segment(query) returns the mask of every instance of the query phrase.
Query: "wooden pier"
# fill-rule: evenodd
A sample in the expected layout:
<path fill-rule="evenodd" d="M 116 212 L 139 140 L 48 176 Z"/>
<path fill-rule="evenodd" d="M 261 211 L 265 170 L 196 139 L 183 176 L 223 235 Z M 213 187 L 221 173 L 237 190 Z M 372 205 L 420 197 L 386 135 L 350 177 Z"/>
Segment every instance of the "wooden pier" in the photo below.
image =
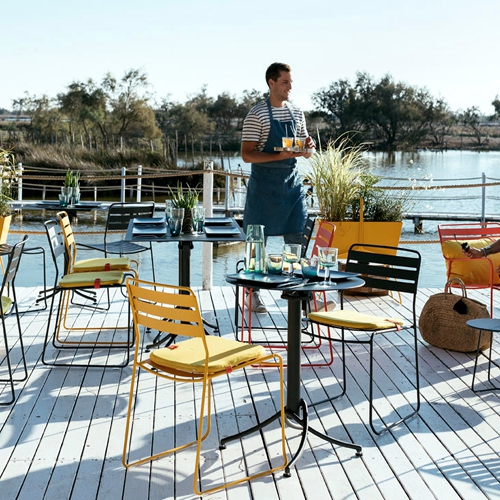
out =
<path fill-rule="evenodd" d="M 340 439 L 353 440 L 363 446 L 363 457 L 356 457 L 352 450 L 334 447 L 310 434 L 303 454 L 289 478 L 270 476 L 203 498 L 237 500 L 374 499 L 462 499 L 500 499 L 500 396 L 498 392 L 473 393 L 470 388 L 474 356 L 435 348 L 419 340 L 422 406 L 419 415 L 380 437 L 373 436 L 368 427 L 367 382 L 368 351 L 363 345 L 352 346 L 347 350 L 348 396 L 310 410 L 313 425 Z M 48 311 L 25 312 L 21 319 L 29 371 L 28 381 L 16 384 L 16 404 L 0 408 L 0 498 L 7 500 L 138 500 L 192 499 L 193 449 L 126 471 L 120 462 L 131 368 L 52 368 L 41 365 L 40 358 Z M 201 476 L 206 483 L 242 473 L 247 463 L 266 461 L 263 438 L 271 451 L 279 439 L 278 425 L 229 445 L 223 452 L 218 449 L 218 439 L 255 423 L 253 404 L 261 420 L 274 413 L 277 394 L 276 373 L 271 369 L 252 368 L 215 383 L 212 434 L 204 446 Z M 153 381 L 147 375 L 140 380 L 138 408 L 133 419 L 136 427 L 133 448 L 138 452 L 153 445 L 155 449 L 194 433 L 194 390 L 188 384 L 174 389 L 167 381 Z M 410 337 L 403 334 L 376 341 L 376 405 L 379 415 L 393 417 L 415 395 L 403 368 L 409 361 Z M 226 286 L 207 291 L 197 290 L 204 315 L 209 321 L 218 320 L 221 336 L 234 337 L 234 288 Z M 302 394 L 309 404 L 337 391 L 341 364 L 335 361 L 331 367 L 303 368 Z M 357 297 L 348 297 L 347 307 L 409 317 L 409 309 L 388 297 Z M 254 324 L 286 326 L 286 303 L 277 292 L 262 292 L 270 314 L 254 315 Z M 123 297 L 116 295 L 110 312 L 102 316 L 102 321 L 117 321 L 118 316 L 126 314 Z M 22 288 L 17 291 L 23 311 L 32 307 L 37 288 Z M 15 363 L 19 359 L 12 318 L 6 318 Z M 298 447 L 299 431 L 287 428 L 290 451 Z M 420 309 L 430 295 L 442 290 L 420 289 L 418 303 Z M 101 351 L 91 355 L 105 363 L 118 354 Z M 304 352 L 309 361 L 323 358 L 323 349 Z M 79 308 L 75 321 L 87 322 L 90 313 Z M 494 338 L 493 358 L 500 359 L 500 337 Z M 485 360 L 480 361 L 479 381 L 485 384 Z M 480 291 L 468 295 L 487 303 L 489 298 Z M 500 370 L 495 367 L 492 376 L 499 385 Z M 495 299 L 495 316 L 500 316 L 500 300 Z M 2 383 L 0 398 L 6 390 Z"/>

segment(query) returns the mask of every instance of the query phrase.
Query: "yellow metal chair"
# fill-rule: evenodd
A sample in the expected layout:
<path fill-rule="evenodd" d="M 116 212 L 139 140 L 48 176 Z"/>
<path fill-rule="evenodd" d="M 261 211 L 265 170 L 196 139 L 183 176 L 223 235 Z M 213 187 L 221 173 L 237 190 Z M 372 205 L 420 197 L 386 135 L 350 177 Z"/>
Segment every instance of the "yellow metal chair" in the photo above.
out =
<path fill-rule="evenodd" d="M 138 261 L 123 257 L 112 258 L 108 257 L 102 258 L 94 258 L 77 261 L 77 246 L 74 233 L 71 224 L 69 216 L 66 212 L 62 211 L 57 213 L 57 215 L 62 230 L 67 254 L 69 258 L 66 264 L 65 274 L 84 272 L 113 271 L 128 271 L 133 272 L 134 276 L 138 278 Z M 133 263 L 135 269 L 130 268 Z"/>
<path fill-rule="evenodd" d="M 140 203 L 112 203 L 108 208 L 108 215 L 104 233 L 104 238 L 103 243 L 86 243 L 78 242 L 78 246 L 82 249 L 94 250 L 104 253 L 105 258 L 114 255 L 123 256 L 131 254 L 137 254 L 149 251 L 151 258 L 152 276 L 155 281 L 155 271 L 154 256 L 152 242 L 145 242 L 140 244 L 133 242 L 124 240 L 121 234 L 117 240 L 117 232 L 123 233 L 127 230 L 130 219 L 143 218 L 153 218 L 155 211 L 155 202 L 142 202 Z"/>
<path fill-rule="evenodd" d="M 367 286 L 403 294 L 409 299 L 407 308 L 411 315 L 411 322 L 399 317 L 393 317 L 390 313 L 386 315 L 376 315 L 343 308 L 343 298 L 341 294 L 341 309 L 323 312 L 312 312 L 308 315 L 310 322 L 337 330 L 339 335 L 331 335 L 329 331 L 325 340 L 341 343 L 342 351 L 341 359 L 342 367 L 341 394 L 314 403 L 313 406 L 328 402 L 344 395 L 347 387 L 346 358 L 346 344 L 364 344 L 369 346 L 369 424 L 374 434 L 379 434 L 397 425 L 418 413 L 420 406 L 420 394 L 416 312 L 416 299 L 421 260 L 419 252 L 407 248 L 362 244 L 354 244 L 349 248 L 345 271 L 361 274 Z M 411 332 L 412 338 L 409 345 L 405 344 L 405 350 L 412 346 L 412 357 L 408 352 L 408 360 L 400 362 L 402 375 L 416 390 L 415 402 L 410 404 L 410 413 L 387 426 L 382 419 L 382 431 L 374 427 L 375 410 L 374 405 L 374 358 L 375 336 L 391 334 L 401 335 L 405 331 Z M 415 378 L 413 382 L 406 370 L 411 363 L 415 372 Z M 346 335 L 346 331 L 353 335 Z"/>
<path fill-rule="evenodd" d="M 81 326 L 69 325 L 68 320 L 68 314 L 73 293 L 90 291 L 95 292 L 100 289 L 121 288 L 125 287 L 125 278 L 133 273 L 130 272 L 101 270 L 93 272 L 65 273 L 69 256 L 66 250 L 62 228 L 57 220 L 52 219 L 44 223 L 55 267 L 55 280 L 51 298 L 50 311 L 53 311 L 56 295 L 59 299 L 55 321 L 55 325 L 52 335 L 52 346 L 59 351 L 66 349 L 123 349 L 126 357 L 121 364 L 105 364 L 109 367 L 114 366 L 122 367 L 128 365 L 129 351 L 133 344 L 133 339 L 130 326 L 130 308 L 128 312 L 128 320 L 126 326 L 103 326 L 102 322 L 95 326 L 88 324 Z M 45 365 L 56 366 L 105 366 L 100 364 L 87 363 L 83 364 L 75 363 L 63 363 L 56 360 L 48 361 L 46 353 L 50 335 L 52 314 L 48 318 L 45 340 L 42 352 L 42 361 Z M 99 339 L 104 331 L 114 332 L 104 340 Z M 118 330 L 126 330 L 125 339 Z M 85 336 L 89 336 L 93 331 L 92 338 L 83 340 Z M 70 335 L 71 332 L 82 333 L 79 335 Z M 103 320 L 99 316 L 93 315 L 99 321 Z M 91 309 L 97 309 L 92 304 Z M 108 295 L 108 309 L 110 304 Z"/>
<path fill-rule="evenodd" d="M 190 288 L 166 285 L 129 278 L 126 283 L 133 319 L 135 342 L 135 352 L 133 364 L 122 461 L 125 467 L 143 464 L 147 462 L 184 449 L 196 444 L 196 456 L 194 466 L 194 490 L 196 495 L 206 494 L 285 469 L 287 465 L 285 434 L 285 417 L 283 383 L 283 365 L 281 357 L 276 354 L 267 353 L 263 347 L 205 334 L 201 314 L 196 296 Z M 211 414 L 212 380 L 219 376 L 228 377 L 235 371 L 254 364 L 278 367 L 280 376 L 281 442 L 282 464 L 251 475 L 202 490 L 200 472 L 201 445 L 210 432 Z M 198 439 L 155 454 L 133 461 L 129 458 L 132 438 L 133 413 L 140 368 L 155 376 L 178 383 L 201 384 L 202 388 L 197 435 Z M 154 350 L 147 356 L 141 356 L 141 327 L 148 328 L 172 335 L 190 338 L 167 347 Z"/>
<path fill-rule="evenodd" d="M 66 250 L 65 269 L 65 274 L 79 273 L 84 272 L 120 271 L 129 273 L 138 278 L 138 271 L 139 263 L 135 260 L 123 257 L 114 257 L 94 258 L 82 260 L 77 260 L 77 245 L 69 216 L 65 211 L 60 211 L 57 215 L 62 231 Z M 84 298 L 92 300 L 95 304 L 95 293 L 83 294 Z M 87 307 L 89 306 L 72 300 L 72 304 Z M 109 287 L 108 290 L 108 305 L 105 309 L 109 309 Z M 132 263 L 136 269 L 131 268 Z M 79 291 L 76 295 L 82 295 Z"/>

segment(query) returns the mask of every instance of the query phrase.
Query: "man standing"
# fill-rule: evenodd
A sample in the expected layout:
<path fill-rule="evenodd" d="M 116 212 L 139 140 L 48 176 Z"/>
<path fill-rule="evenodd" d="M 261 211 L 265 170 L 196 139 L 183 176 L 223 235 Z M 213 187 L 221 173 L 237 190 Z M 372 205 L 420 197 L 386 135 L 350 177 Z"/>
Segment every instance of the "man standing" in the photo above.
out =
<path fill-rule="evenodd" d="M 282 147 L 282 137 L 294 137 L 305 138 L 305 148 L 310 149 L 315 147 L 314 140 L 308 135 L 304 115 L 302 111 L 288 102 L 292 86 L 291 66 L 281 63 L 273 63 L 267 69 L 265 78 L 269 89 L 269 97 L 253 107 L 245 118 L 242 135 L 242 159 L 247 163 L 251 163 L 251 172 L 247 190 L 243 226 L 245 231 L 248 224 L 259 224 L 265 226 L 265 236 L 283 236 L 285 243 L 300 243 L 304 225 L 307 217 L 307 210 L 303 185 L 296 166 L 297 157 L 309 158 L 312 154 L 307 152 L 275 151 L 274 147 Z M 257 292 L 253 297 L 253 310 L 257 312 L 266 312 Z"/>

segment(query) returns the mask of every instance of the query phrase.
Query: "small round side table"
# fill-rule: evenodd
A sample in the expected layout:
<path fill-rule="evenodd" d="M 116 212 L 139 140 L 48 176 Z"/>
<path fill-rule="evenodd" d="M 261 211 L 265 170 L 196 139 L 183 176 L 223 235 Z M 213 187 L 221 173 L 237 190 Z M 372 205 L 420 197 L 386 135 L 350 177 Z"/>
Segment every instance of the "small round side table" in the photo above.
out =
<path fill-rule="evenodd" d="M 480 318 L 478 319 L 468 320 L 465 324 L 475 329 L 479 330 L 478 341 L 471 388 L 474 392 L 481 392 L 493 390 L 500 390 L 499 386 L 493 386 L 490 379 L 491 366 L 492 362 L 491 358 L 493 339 L 493 332 L 500 332 L 500 319 L 496 318 Z M 483 389 L 475 390 L 474 386 L 477 367 L 478 359 L 481 353 L 480 349 L 481 337 L 484 332 L 489 332 L 490 338 L 490 344 L 488 359 L 488 381 L 491 385 L 491 387 Z M 493 362 L 496 367 L 500 366 Z"/>

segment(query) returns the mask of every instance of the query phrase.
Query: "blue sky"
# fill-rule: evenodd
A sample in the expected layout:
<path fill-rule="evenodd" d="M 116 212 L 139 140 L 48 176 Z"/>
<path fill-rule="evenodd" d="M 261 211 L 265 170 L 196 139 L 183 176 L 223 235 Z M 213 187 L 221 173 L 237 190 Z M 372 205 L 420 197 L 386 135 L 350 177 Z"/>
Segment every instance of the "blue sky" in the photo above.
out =
<path fill-rule="evenodd" d="M 25 0 L 3 2 L 0 45 L 2 72 L 0 80 L 0 107 L 11 109 L 12 99 L 22 97 L 25 91 L 32 95 L 54 97 L 74 81 L 101 80 L 108 71 L 118 79 L 129 69 L 142 69 L 148 76 L 151 91 L 159 102 L 164 98 L 182 102 L 206 85 L 208 94 L 214 97 L 225 91 L 240 97 L 245 89 L 266 90 L 264 75 L 266 67 L 276 60 L 292 65 L 294 84 L 291 99 L 305 109 L 312 109 L 311 94 L 343 77 L 353 82 L 357 71 L 365 71 L 377 79 L 390 73 L 395 80 L 426 88 L 436 97 L 443 97 L 455 111 L 477 105 L 486 115 L 493 112 L 491 102 L 500 91 L 500 67 L 497 61 L 500 48 L 500 0 L 420 0 L 412 2 L 389 0 L 359 0 L 350 2 L 331 0 L 273 2 L 260 0 L 244 2 L 237 0 L 183 0 L 175 2 L 168 0 L 87 0 L 82 2 Z"/>

